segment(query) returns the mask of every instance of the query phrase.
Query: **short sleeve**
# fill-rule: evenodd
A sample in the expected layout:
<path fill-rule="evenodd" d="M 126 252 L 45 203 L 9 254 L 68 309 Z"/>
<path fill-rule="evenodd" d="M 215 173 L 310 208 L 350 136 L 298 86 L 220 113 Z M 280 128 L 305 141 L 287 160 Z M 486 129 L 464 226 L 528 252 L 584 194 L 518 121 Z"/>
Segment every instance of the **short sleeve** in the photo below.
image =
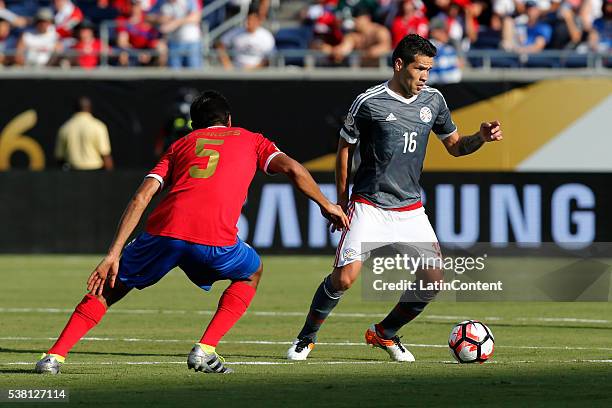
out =
<path fill-rule="evenodd" d="M 111 147 L 110 143 L 108 130 L 106 126 L 101 122 L 99 128 L 100 126 L 98 145 L 99 152 L 101 156 L 106 156 L 111 154 Z"/>
<path fill-rule="evenodd" d="M 358 142 L 360 133 L 360 128 L 364 126 L 364 122 L 369 119 L 369 110 L 366 104 L 364 103 L 367 98 L 363 98 L 364 94 L 361 94 L 353 103 L 351 106 L 340 131 L 340 137 L 344 138 L 349 144 L 355 144 Z"/>
<path fill-rule="evenodd" d="M 263 43 L 263 50 L 265 55 L 269 55 L 270 54 L 274 51 L 275 45 L 275 40 L 273 36 L 270 32 L 266 31 Z"/>
<path fill-rule="evenodd" d="M 436 96 L 439 100 L 438 104 L 439 106 L 438 110 L 438 114 L 435 119 L 432 129 L 437 136 L 440 140 L 444 140 L 458 129 L 452 120 L 450 111 L 441 93 L 436 92 Z"/>
<path fill-rule="evenodd" d="M 256 151 L 257 157 L 258 168 L 265 172 L 266 174 L 270 174 L 267 170 L 270 163 L 273 158 L 282 153 L 273 142 L 266 138 L 262 135 L 258 134 L 257 141 Z"/>
<path fill-rule="evenodd" d="M 538 28 L 538 36 L 539 36 L 543 37 L 547 45 L 550 41 L 552 36 L 552 29 L 549 25 L 545 23 L 541 23 Z"/>
<path fill-rule="evenodd" d="M 169 146 L 171 147 L 166 151 L 157 164 L 144 178 L 153 178 L 160 182 L 160 191 L 166 183 L 166 181 L 170 179 L 173 165 L 173 159 L 174 155 L 173 146 Z"/>

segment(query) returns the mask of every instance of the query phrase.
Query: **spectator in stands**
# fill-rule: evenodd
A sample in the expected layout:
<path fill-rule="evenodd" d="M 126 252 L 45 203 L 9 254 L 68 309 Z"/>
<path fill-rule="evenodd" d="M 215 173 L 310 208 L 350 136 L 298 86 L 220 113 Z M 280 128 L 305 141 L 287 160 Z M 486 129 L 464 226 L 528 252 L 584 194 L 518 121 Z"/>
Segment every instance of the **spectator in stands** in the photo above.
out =
<path fill-rule="evenodd" d="M 183 67 L 194 68 L 198 68 L 202 66 L 202 34 L 200 25 L 202 12 L 199 0 L 159 0 L 151 10 L 149 17 L 151 21 L 159 25 L 159 31 L 164 34 L 168 44 L 168 65 L 175 69 Z"/>
<path fill-rule="evenodd" d="M 437 48 L 437 54 L 434 58 L 434 63 L 432 69 L 430 70 L 428 82 L 437 84 L 454 83 L 460 82 L 462 77 L 461 68 L 463 64 L 462 60 L 458 57 L 457 51 L 453 46 L 449 44 L 449 36 L 446 30 L 446 24 L 444 20 L 440 18 L 433 18 L 429 24 L 430 40 Z"/>
<path fill-rule="evenodd" d="M 391 27 L 392 41 L 392 47 L 396 47 L 399 42 L 408 34 L 417 34 L 427 39 L 429 29 L 428 24 L 428 20 L 422 10 L 423 4 L 418 0 L 403 0 L 401 3 L 401 8 L 398 14 L 394 19 Z"/>
<path fill-rule="evenodd" d="M 12 11 L 7 8 L 4 1 L 0 0 L 0 19 L 1 19 L 9 23 L 12 27 L 23 28 L 27 25 L 27 19 L 24 17 L 18 15 Z"/>
<path fill-rule="evenodd" d="M 101 41 L 95 37 L 95 29 L 92 23 L 86 20 L 85 20 L 76 28 L 77 34 L 77 43 L 71 48 L 77 53 L 75 57 L 71 58 L 71 65 L 77 66 L 86 69 L 92 69 L 99 65 L 100 55 L 102 48 Z"/>
<path fill-rule="evenodd" d="M 439 12 L 434 16 L 437 18 L 442 18 L 445 22 L 451 43 L 456 49 L 461 49 L 464 37 L 466 31 L 465 26 L 464 8 L 469 2 L 469 0 L 436 0 L 435 3 L 439 10 Z"/>
<path fill-rule="evenodd" d="M 549 47 L 554 48 L 576 48 L 582 40 L 583 34 L 583 22 L 579 15 L 580 0 L 573 4 L 567 1 L 562 3 L 556 14 L 556 18 L 551 17 L 546 21 L 551 21 L 553 32 Z"/>
<path fill-rule="evenodd" d="M 118 7 L 115 7 L 112 1 L 106 0 L 78 0 L 77 3 L 79 7 L 88 20 L 98 25 L 104 21 L 115 20 L 120 14 Z"/>
<path fill-rule="evenodd" d="M 70 0 L 53 0 L 54 6 L 56 12 L 54 18 L 55 27 L 61 39 L 67 39 L 73 37 L 73 30 L 82 22 L 84 17 L 82 11 Z"/>
<path fill-rule="evenodd" d="M 355 9 L 354 14 L 354 23 L 355 27 L 354 31 L 345 35 L 342 41 L 339 45 L 332 47 L 328 46 L 323 48 L 322 51 L 330 55 L 334 63 L 340 63 L 350 54 L 354 51 L 361 51 L 361 63 L 366 66 L 377 65 L 380 57 L 388 54 L 391 50 L 391 35 L 387 28 L 372 21 L 372 17 L 367 9 Z"/>
<path fill-rule="evenodd" d="M 111 7 L 117 11 L 120 16 L 127 16 L 130 14 L 131 8 L 133 1 L 131 0 L 97 0 L 98 4 L 107 6 L 110 2 Z M 142 2 L 145 3 L 145 1 Z"/>
<path fill-rule="evenodd" d="M 526 10 L 526 22 L 524 16 L 519 16 L 516 23 L 509 17 L 505 17 L 504 22 L 502 46 L 505 50 L 525 54 L 537 53 L 543 50 L 551 39 L 552 29 L 549 25 L 541 21 L 542 13 L 536 2 L 532 0 L 528 0 L 525 4 Z"/>
<path fill-rule="evenodd" d="M 119 17 L 129 17 L 131 11 L 133 0 L 77 0 L 77 3 L 87 18 L 89 20 L 96 24 L 99 24 L 104 21 L 117 19 Z M 148 12 L 156 2 L 156 0 L 138 0 L 144 12 Z"/>
<path fill-rule="evenodd" d="M 243 8 L 247 10 L 256 10 L 259 16 L 261 21 L 265 21 L 268 15 L 270 4 L 270 0 L 229 0 L 227 8 L 227 16 L 228 18 L 235 15 L 240 12 Z"/>
<path fill-rule="evenodd" d="M 589 34 L 589 42 L 590 48 L 594 51 L 603 53 L 612 51 L 612 0 L 604 0 L 602 7 L 602 16 L 594 21 L 593 26 Z"/>
<path fill-rule="evenodd" d="M 101 169 L 112 170 L 114 166 L 111 154 L 111 149 L 108 131 L 106 125 L 92 115 L 92 104 L 90 98 L 82 97 L 77 100 L 76 113 L 59 129 L 55 149 L 55 157 L 59 165 L 66 170 L 97 170 Z"/>
<path fill-rule="evenodd" d="M 23 33 L 18 43 L 15 60 L 16 64 L 20 65 L 37 66 L 44 66 L 50 63 L 54 53 L 61 51 L 61 45 L 59 41 L 59 37 L 53 24 L 54 14 L 50 9 L 42 8 L 38 10 L 34 19 L 34 27 Z"/>
<path fill-rule="evenodd" d="M 121 51 L 119 55 L 119 65 L 123 66 L 134 65 L 150 65 L 155 58 L 151 55 L 153 50 L 157 53 L 157 65 L 161 66 L 165 66 L 167 61 L 167 47 L 165 42 L 160 38 L 160 34 L 152 24 L 145 20 L 145 12 L 142 6 L 143 0 L 131 0 L 130 14 L 126 17 L 121 16 L 116 20 L 117 28 L 117 37 L 116 42 L 117 46 Z"/>
<path fill-rule="evenodd" d="M 343 22 L 343 30 L 347 31 L 351 31 L 355 29 L 355 22 L 353 18 L 357 11 L 367 10 L 368 14 L 373 18 L 379 13 L 379 5 L 377 0 L 339 0 L 337 3 L 337 12 Z"/>
<path fill-rule="evenodd" d="M 607 0 L 568 0 L 572 3 L 578 2 L 578 14 L 581 21 L 582 27 L 587 34 L 593 28 L 593 24 L 595 20 L 603 16 L 603 11 L 606 1 Z"/>
<path fill-rule="evenodd" d="M 516 14 L 523 14 L 525 10 L 524 3 L 522 0 L 492 0 L 493 14 L 491 20 L 491 28 L 496 31 L 502 31 L 503 23 L 504 18 L 508 17 L 512 17 Z"/>
<path fill-rule="evenodd" d="M 262 23 L 261 18 L 257 9 L 251 9 L 248 14 L 244 27 L 238 27 L 231 30 L 222 37 L 220 42 L 216 45 L 221 62 L 225 69 L 231 69 L 235 67 L 248 70 L 260 68 L 266 65 L 269 57 L 273 52 L 275 45 L 275 41 L 273 35 L 266 29 L 261 26 Z M 227 53 L 228 49 L 232 54 L 232 59 Z"/>
<path fill-rule="evenodd" d="M 343 33 L 341 29 L 341 22 L 337 17 L 335 12 L 336 8 L 337 0 L 316 0 L 301 12 L 301 18 L 303 25 L 312 26 L 313 38 L 309 47 L 313 49 L 320 49 L 325 45 L 334 46 L 339 44 L 343 37 Z"/>
<path fill-rule="evenodd" d="M 477 42 L 481 29 L 479 20 L 484 12 L 488 7 L 488 3 L 484 0 L 472 0 L 466 4 L 463 10 L 464 14 L 464 24 L 465 34 L 469 43 L 466 43 L 466 47 L 463 48 L 468 50 L 469 45 Z"/>
<path fill-rule="evenodd" d="M 10 22 L 6 20 L 2 17 L 0 17 L 0 66 L 9 65 L 13 59 L 11 54 L 15 53 L 16 45 L 16 41 L 15 37 L 11 34 L 11 26 Z"/>

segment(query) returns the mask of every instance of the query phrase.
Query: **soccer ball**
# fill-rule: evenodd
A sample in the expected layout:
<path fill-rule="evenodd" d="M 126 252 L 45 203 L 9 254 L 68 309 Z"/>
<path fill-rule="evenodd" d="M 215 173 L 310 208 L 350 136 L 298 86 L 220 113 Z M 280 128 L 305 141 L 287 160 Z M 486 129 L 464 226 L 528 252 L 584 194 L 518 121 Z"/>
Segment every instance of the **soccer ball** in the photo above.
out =
<path fill-rule="evenodd" d="M 454 359 L 461 363 L 472 363 L 476 362 L 483 363 L 493 356 L 494 348 L 494 337 L 490 329 L 484 323 L 474 320 L 467 320 L 457 324 L 452 328 L 449 339 L 449 350 Z"/>

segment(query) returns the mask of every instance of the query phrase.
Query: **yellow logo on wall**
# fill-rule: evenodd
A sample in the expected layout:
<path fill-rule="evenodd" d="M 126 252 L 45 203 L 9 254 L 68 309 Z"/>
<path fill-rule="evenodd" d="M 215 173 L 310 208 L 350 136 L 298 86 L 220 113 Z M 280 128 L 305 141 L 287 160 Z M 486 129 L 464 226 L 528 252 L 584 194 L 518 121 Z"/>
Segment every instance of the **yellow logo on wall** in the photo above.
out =
<path fill-rule="evenodd" d="M 37 122 L 37 115 L 35 110 L 27 110 L 16 117 L 9 122 L 0 133 L 0 171 L 6 171 L 11 169 L 11 157 L 15 152 L 20 151 L 24 153 L 28 156 L 30 170 L 38 171 L 45 169 L 45 156 L 43 150 L 38 142 L 23 133 L 34 127 Z"/>

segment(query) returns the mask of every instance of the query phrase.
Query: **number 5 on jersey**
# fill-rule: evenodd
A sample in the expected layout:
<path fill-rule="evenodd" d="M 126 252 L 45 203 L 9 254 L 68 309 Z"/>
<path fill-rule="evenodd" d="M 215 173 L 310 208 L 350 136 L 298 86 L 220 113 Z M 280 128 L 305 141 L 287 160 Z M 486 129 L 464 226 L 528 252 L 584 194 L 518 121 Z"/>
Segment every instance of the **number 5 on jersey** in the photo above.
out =
<path fill-rule="evenodd" d="M 405 132 L 403 136 L 404 136 L 404 146 L 403 153 L 410 152 L 410 153 L 415 152 L 417 144 L 416 140 L 417 134 L 418 136 L 417 132 L 410 132 L 412 133 Z"/>
<path fill-rule="evenodd" d="M 220 155 L 219 151 L 212 149 L 206 149 L 204 145 L 222 145 L 225 140 L 199 138 L 196 142 L 195 154 L 199 157 L 209 157 L 208 165 L 203 169 L 196 165 L 190 166 L 189 172 L 190 176 L 196 178 L 209 178 L 215 173 L 219 160 Z"/>

